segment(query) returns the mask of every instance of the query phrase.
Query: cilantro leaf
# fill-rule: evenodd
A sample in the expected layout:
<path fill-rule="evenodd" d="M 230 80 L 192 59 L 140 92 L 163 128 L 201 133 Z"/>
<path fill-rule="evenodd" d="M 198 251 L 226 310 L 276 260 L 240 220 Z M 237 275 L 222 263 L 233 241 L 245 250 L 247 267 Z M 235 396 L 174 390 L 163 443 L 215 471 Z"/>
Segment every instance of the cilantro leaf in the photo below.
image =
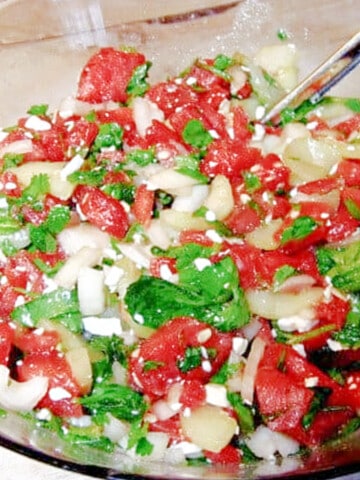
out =
<path fill-rule="evenodd" d="M 21 203 L 33 203 L 42 199 L 46 194 L 50 192 L 50 184 L 49 177 L 47 174 L 41 173 L 32 177 L 29 185 L 23 190 L 21 198 Z"/>
<path fill-rule="evenodd" d="M 196 119 L 192 119 L 186 124 L 182 133 L 182 137 L 185 142 L 190 145 L 197 148 L 202 149 L 207 147 L 213 140 L 213 138 L 200 120 Z"/>
<path fill-rule="evenodd" d="M 114 122 L 100 125 L 98 134 L 96 138 L 92 147 L 94 151 L 100 151 L 103 149 L 114 147 L 117 150 L 122 147 L 123 135 L 123 130 L 121 126 Z"/>
<path fill-rule="evenodd" d="M 70 220 L 71 216 L 69 207 L 61 205 L 55 205 L 50 211 L 47 218 L 43 224 L 50 233 L 55 235 L 59 233 L 63 230 Z"/>
<path fill-rule="evenodd" d="M 107 172 L 105 168 L 95 168 L 90 170 L 79 170 L 74 172 L 67 176 L 67 180 L 72 183 L 84 185 L 96 186 L 100 186 L 103 182 L 104 179 Z"/>

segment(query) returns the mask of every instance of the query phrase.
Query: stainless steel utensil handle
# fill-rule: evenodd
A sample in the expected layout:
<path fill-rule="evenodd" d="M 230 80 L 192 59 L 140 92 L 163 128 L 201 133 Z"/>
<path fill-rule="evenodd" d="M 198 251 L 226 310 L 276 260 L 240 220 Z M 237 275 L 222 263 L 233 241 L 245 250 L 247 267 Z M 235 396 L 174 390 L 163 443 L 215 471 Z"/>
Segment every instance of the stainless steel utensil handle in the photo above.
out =
<path fill-rule="evenodd" d="M 318 102 L 326 92 L 342 79 L 360 63 L 360 30 L 337 50 L 324 62 L 307 77 L 270 109 L 261 120 L 262 123 L 269 122 L 280 114 L 286 107 L 291 106 L 296 100 L 300 98 L 301 94 L 305 94 L 307 89 L 309 90 L 308 95 L 301 98 L 301 103 L 305 100 L 309 100 L 314 104 Z M 315 92 L 309 88 L 315 84 L 318 85 Z"/>

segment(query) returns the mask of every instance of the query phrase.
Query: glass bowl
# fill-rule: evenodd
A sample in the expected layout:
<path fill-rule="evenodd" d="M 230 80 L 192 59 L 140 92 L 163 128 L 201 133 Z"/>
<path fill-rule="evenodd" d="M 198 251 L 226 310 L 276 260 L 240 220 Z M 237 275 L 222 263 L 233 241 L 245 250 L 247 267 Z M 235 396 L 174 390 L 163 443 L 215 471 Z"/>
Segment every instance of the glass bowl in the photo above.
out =
<path fill-rule="evenodd" d="M 46 103 L 52 112 L 64 97 L 74 93 L 79 73 L 88 58 L 101 46 L 132 46 L 144 53 L 153 64 L 150 79 L 156 81 L 181 71 L 196 57 L 211 57 L 219 53 L 230 54 L 239 51 L 251 56 L 262 46 L 278 42 L 279 32 L 284 31 L 299 51 L 299 80 L 306 75 L 338 46 L 353 34 L 360 23 L 360 11 L 357 0 L 323 0 L 314 6 L 314 0 L 245 0 L 241 1 L 209 0 L 183 0 L 179 2 L 160 0 L 33 0 L 0 0 L 0 126 L 10 126 L 32 105 Z M 313 452 L 305 458 L 291 457 L 281 465 L 266 463 L 246 467 L 204 466 L 182 468 L 172 464 L 140 463 L 122 455 L 108 455 L 86 448 L 66 447 L 48 431 L 32 430 L 26 420 L 15 415 L 9 414 L 0 419 L 0 444 L 22 454 L 59 467 L 100 478 L 115 479 L 159 478 L 176 479 L 194 478 L 255 480 L 261 478 L 309 478 L 313 479 L 338 478 L 355 479 L 360 477 L 360 438 L 354 437 L 344 442 Z M 360 71 L 354 71 L 335 89 L 335 93 L 359 97 Z"/>

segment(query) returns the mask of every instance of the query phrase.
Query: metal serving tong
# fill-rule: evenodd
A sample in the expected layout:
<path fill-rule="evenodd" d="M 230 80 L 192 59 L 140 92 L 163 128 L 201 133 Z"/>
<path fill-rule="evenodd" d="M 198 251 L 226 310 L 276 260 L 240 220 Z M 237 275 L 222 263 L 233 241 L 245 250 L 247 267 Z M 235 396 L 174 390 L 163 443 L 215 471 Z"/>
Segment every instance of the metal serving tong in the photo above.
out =
<path fill-rule="evenodd" d="M 306 100 L 315 105 L 324 95 L 329 90 L 357 66 L 360 62 L 360 30 L 337 50 L 333 54 L 292 90 L 273 106 L 261 119 L 261 123 L 266 123 L 270 121 L 276 122 L 281 112 L 287 107 L 295 108 Z"/>

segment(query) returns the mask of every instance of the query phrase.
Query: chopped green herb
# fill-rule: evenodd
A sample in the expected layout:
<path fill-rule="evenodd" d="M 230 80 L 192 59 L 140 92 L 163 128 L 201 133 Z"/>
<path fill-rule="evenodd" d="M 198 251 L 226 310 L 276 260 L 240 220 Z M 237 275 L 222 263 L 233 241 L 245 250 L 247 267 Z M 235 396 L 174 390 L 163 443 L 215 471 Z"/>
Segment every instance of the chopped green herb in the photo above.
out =
<path fill-rule="evenodd" d="M 311 427 L 318 412 L 324 408 L 326 401 L 331 392 L 331 389 L 324 387 L 313 387 L 314 395 L 308 412 L 303 416 L 302 421 L 302 425 L 306 431 Z"/>
<path fill-rule="evenodd" d="M 129 150 L 131 151 L 127 152 L 126 157 L 127 162 L 133 162 L 137 164 L 139 166 L 144 167 L 151 164 L 156 162 L 155 152 L 155 148 L 150 148 L 146 150 L 139 149 Z"/>
<path fill-rule="evenodd" d="M 114 148 L 117 150 L 122 147 L 123 135 L 123 128 L 116 123 L 107 123 L 100 125 L 99 132 L 94 142 L 93 147 L 93 151 L 100 151 L 103 149 Z"/>
<path fill-rule="evenodd" d="M 61 288 L 60 288 L 48 293 L 44 293 L 40 296 L 22 305 L 15 307 L 11 314 L 11 318 L 18 323 L 25 326 L 31 326 L 36 327 L 39 321 L 43 319 L 57 320 L 61 321 L 62 317 L 68 314 L 79 313 L 79 305 L 76 290 L 68 290 Z M 77 323 L 71 326 L 67 325 L 70 330 L 77 332 L 81 331 L 81 328 Z"/>
<path fill-rule="evenodd" d="M 3 169 L 5 170 L 19 166 L 22 162 L 24 158 L 24 154 L 6 153 L 3 157 Z"/>
<path fill-rule="evenodd" d="M 258 190 L 262 187 L 261 181 L 257 175 L 249 171 L 246 171 L 242 173 L 242 174 L 244 178 L 245 186 L 246 190 L 250 193 L 252 193 Z"/>
<path fill-rule="evenodd" d="M 95 385 L 90 395 L 82 397 L 79 401 L 86 408 L 95 416 L 102 416 L 110 413 L 116 418 L 130 422 L 133 422 L 142 418 L 147 409 L 147 404 L 141 394 L 124 385 L 108 383 L 103 382 Z"/>
<path fill-rule="evenodd" d="M 254 417 L 253 413 L 250 407 L 245 404 L 240 394 L 233 392 L 227 392 L 227 398 L 229 402 L 234 409 L 237 416 L 241 431 L 242 434 L 247 435 L 253 432 L 255 428 L 255 424 Z"/>
<path fill-rule="evenodd" d="M 274 276 L 274 284 L 275 288 L 277 288 L 284 283 L 284 281 L 293 276 L 296 274 L 296 269 L 292 267 L 289 265 L 282 265 L 284 266 L 278 268 L 275 273 Z"/>
<path fill-rule="evenodd" d="M 47 113 L 48 109 L 48 105 L 46 104 L 41 104 L 37 105 L 34 105 L 29 108 L 27 112 L 28 114 L 32 115 L 41 116 L 45 116 Z"/>
<path fill-rule="evenodd" d="M 282 244 L 286 243 L 293 240 L 300 240 L 305 238 L 313 232 L 317 228 L 317 224 L 314 219 L 308 216 L 300 216 L 295 219 L 292 225 L 284 230 L 282 234 L 281 239 Z"/>
<path fill-rule="evenodd" d="M 213 140 L 213 138 L 200 120 L 193 119 L 188 121 L 182 133 L 182 137 L 185 142 L 190 145 L 197 148 L 202 149 L 207 147 Z"/>
<path fill-rule="evenodd" d="M 145 361 L 144 364 L 143 370 L 146 372 L 158 369 L 160 367 L 164 366 L 165 364 L 164 362 L 156 361 Z"/>
<path fill-rule="evenodd" d="M 147 81 L 148 71 L 151 66 L 151 62 L 147 62 L 143 64 L 136 67 L 134 71 L 131 79 L 127 86 L 126 91 L 129 95 L 134 96 L 141 96 L 145 94 L 149 88 L 149 85 Z"/>
<path fill-rule="evenodd" d="M 129 204 L 132 204 L 134 200 L 136 187 L 132 184 L 120 183 L 116 183 L 112 184 L 107 184 L 102 187 L 102 191 L 103 191 L 108 195 L 120 201 L 122 200 Z"/>

